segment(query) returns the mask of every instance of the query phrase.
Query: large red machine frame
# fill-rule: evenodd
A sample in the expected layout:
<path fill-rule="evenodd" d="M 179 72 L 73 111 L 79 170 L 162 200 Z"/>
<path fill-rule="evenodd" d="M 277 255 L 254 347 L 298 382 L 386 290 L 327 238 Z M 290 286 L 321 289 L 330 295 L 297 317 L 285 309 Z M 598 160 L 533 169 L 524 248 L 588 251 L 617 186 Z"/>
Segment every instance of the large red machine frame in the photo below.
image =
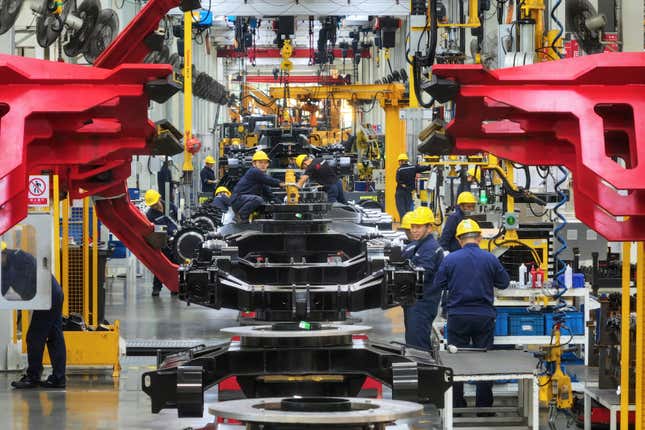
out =
<path fill-rule="evenodd" d="M 168 10 L 179 5 L 179 0 L 151 0 L 91 67 L 0 55 L 0 233 L 4 233 L 27 215 L 27 175 L 48 171 L 59 174 L 62 189 L 75 199 L 93 195 L 98 217 L 171 291 L 178 289 L 177 267 L 146 240 L 154 228 L 129 200 L 126 187 L 132 156 L 151 154 L 157 130 L 147 117 L 149 99 L 144 90 L 146 83 L 167 77 L 171 72 L 170 66 L 139 64 L 150 49 L 146 42 Z M 436 75 L 455 79 L 462 85 L 457 99 L 457 113 L 447 132 L 455 138 L 457 149 L 464 152 L 485 151 L 526 164 L 563 164 L 574 172 L 577 216 L 610 240 L 645 240 L 645 165 L 637 163 L 645 158 L 643 109 L 645 101 L 645 54 L 605 54 L 519 68 L 487 72 L 479 66 L 445 65 L 435 67 Z M 626 160 L 627 170 L 610 160 L 614 155 Z M 616 221 L 616 215 L 629 216 L 626 220 Z M 626 190 L 627 194 L 618 193 L 615 189 Z"/>
<path fill-rule="evenodd" d="M 529 66 L 488 71 L 479 65 L 436 65 L 432 71 L 437 77 L 456 80 L 459 85 L 455 117 L 445 130 L 454 142 L 456 151 L 462 153 L 485 151 L 526 165 L 564 165 L 572 172 L 576 217 L 609 240 L 645 240 L 645 53 L 608 53 L 537 64 Z M 625 167 L 617 163 L 616 159 L 623 159 Z"/>

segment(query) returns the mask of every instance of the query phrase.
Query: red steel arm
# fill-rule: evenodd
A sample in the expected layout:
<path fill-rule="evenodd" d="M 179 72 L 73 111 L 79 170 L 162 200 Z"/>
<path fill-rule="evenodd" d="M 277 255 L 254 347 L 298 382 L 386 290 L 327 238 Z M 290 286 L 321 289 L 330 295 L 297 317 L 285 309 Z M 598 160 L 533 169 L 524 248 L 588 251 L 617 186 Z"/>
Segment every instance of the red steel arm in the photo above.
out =
<path fill-rule="evenodd" d="M 445 130 L 459 153 L 485 151 L 510 160 L 530 165 L 564 165 L 572 172 L 576 214 L 579 219 L 609 240 L 645 240 L 645 53 L 607 53 L 513 68 L 488 71 L 477 65 L 437 65 L 433 67 L 433 75 L 455 81 L 459 84 L 455 117 Z M 626 169 L 614 161 L 616 156 L 625 160 Z"/>

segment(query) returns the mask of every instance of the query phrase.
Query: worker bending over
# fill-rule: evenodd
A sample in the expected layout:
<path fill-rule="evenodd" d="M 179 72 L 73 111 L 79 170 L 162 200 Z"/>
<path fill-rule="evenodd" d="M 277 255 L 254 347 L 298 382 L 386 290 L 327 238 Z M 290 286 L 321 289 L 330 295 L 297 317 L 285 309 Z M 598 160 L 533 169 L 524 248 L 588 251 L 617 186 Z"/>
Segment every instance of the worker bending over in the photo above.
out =
<path fill-rule="evenodd" d="M 269 165 L 270 160 L 267 154 L 263 151 L 256 151 L 252 158 L 252 166 L 238 182 L 234 188 L 231 200 L 231 206 L 236 214 L 238 222 L 247 223 L 250 216 L 255 210 L 274 198 L 273 194 L 270 187 L 284 187 L 285 184 L 277 179 L 273 178 L 266 173 Z"/>
<path fill-rule="evenodd" d="M 462 248 L 446 256 L 440 266 L 434 282 L 437 290 L 443 291 L 444 308 L 447 314 L 447 344 L 455 346 L 488 349 L 493 343 L 496 313 L 494 306 L 494 288 L 503 289 L 508 287 L 510 279 L 508 273 L 493 254 L 483 250 L 479 246 L 482 237 L 479 225 L 473 220 L 464 220 L 458 225 L 456 235 Z M 489 407 L 493 405 L 492 382 L 477 383 L 476 394 L 476 407 Z M 463 391 L 463 383 L 454 383 L 453 394 L 454 407 L 466 407 Z"/>
<path fill-rule="evenodd" d="M 223 211 L 227 211 L 231 204 L 230 202 L 231 194 L 230 190 L 226 187 L 220 185 L 215 191 L 215 196 L 211 203 L 212 206 Z"/>
<path fill-rule="evenodd" d="M 458 224 L 473 213 L 477 201 L 474 195 L 469 192 L 463 192 L 458 195 L 456 210 L 447 218 L 438 243 L 446 250 L 450 252 L 453 252 L 461 248 L 460 243 L 456 237 L 456 232 Z"/>
<path fill-rule="evenodd" d="M 62 329 L 62 317 L 63 293 L 60 284 L 51 275 L 51 308 L 47 310 L 37 310 L 33 311 L 26 337 L 28 361 L 27 373 L 19 380 L 11 383 L 12 387 L 20 389 L 41 387 L 48 388 L 66 388 L 66 347 Z M 34 297 L 36 293 L 36 259 L 31 255 L 21 250 L 8 249 L 6 242 L 1 242 L 1 270 L 2 274 L 1 283 L 3 296 L 11 288 L 22 297 Z M 47 345 L 48 351 L 52 365 L 52 373 L 46 380 L 41 382 L 43 368 L 42 364 L 45 345 Z"/>
<path fill-rule="evenodd" d="M 217 180 L 216 182 L 214 167 L 215 163 L 215 159 L 210 155 L 205 158 L 205 163 L 204 167 L 200 170 L 201 188 L 201 192 L 211 194 L 215 191 Z"/>
<path fill-rule="evenodd" d="M 328 161 L 322 158 L 313 158 L 305 154 L 301 154 L 296 158 L 296 162 L 299 168 L 305 170 L 296 185 L 301 189 L 309 178 L 323 186 L 323 190 L 327 193 L 328 202 L 332 203 L 337 202 L 347 204 L 343 190 L 342 183 L 337 176 L 334 168 L 330 165 Z"/>
<path fill-rule="evenodd" d="M 422 206 L 415 210 L 410 220 L 410 232 L 413 242 L 410 248 L 403 253 L 417 267 L 424 268 L 423 296 L 413 305 L 404 307 L 405 340 L 406 344 L 428 350 L 430 349 L 430 340 L 431 326 L 437 314 L 442 291 L 434 288 L 434 277 L 443 258 L 443 250 L 436 241 L 432 234 L 434 222 L 434 216 L 430 209 Z"/>
<path fill-rule="evenodd" d="M 147 220 L 156 225 L 162 225 L 166 227 L 166 232 L 169 237 L 174 234 L 178 227 L 174 220 L 177 220 L 177 209 L 174 204 L 170 204 L 169 209 L 169 216 L 165 216 L 165 206 L 167 203 L 161 199 L 160 193 L 155 190 L 151 189 L 144 194 L 145 205 L 149 208 L 146 213 Z M 152 296 L 155 297 L 159 296 L 163 285 L 159 278 L 154 275 L 153 284 Z M 161 250 L 171 262 L 174 258 L 171 249 L 167 246 Z M 171 291 L 171 295 L 176 295 L 177 293 Z"/>
<path fill-rule="evenodd" d="M 427 166 L 411 165 L 408 163 L 409 159 L 407 153 L 401 153 L 398 157 L 399 167 L 396 173 L 396 179 L 397 185 L 395 193 L 395 200 L 398 213 L 400 218 L 409 211 L 413 210 L 413 202 L 412 193 L 416 187 L 415 183 L 417 174 L 432 169 L 432 166 Z"/>

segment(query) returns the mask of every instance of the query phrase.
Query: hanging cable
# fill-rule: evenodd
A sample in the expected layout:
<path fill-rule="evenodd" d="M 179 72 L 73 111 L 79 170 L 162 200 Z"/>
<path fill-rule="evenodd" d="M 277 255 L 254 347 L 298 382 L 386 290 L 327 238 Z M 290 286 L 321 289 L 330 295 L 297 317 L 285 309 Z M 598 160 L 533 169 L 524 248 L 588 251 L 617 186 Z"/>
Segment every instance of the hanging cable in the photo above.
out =
<path fill-rule="evenodd" d="M 552 7 L 550 15 L 553 20 L 558 28 L 558 33 L 553 39 L 550 47 L 555 53 L 559 58 L 563 58 L 564 56 L 556 47 L 557 42 L 560 40 L 564 30 L 562 23 L 558 19 L 555 14 L 556 11 L 562 2 L 562 0 L 557 0 L 553 7 Z"/>
<path fill-rule="evenodd" d="M 553 209 L 553 213 L 559 218 L 560 222 L 554 230 L 554 238 L 561 244 L 554 254 L 556 274 L 554 272 L 554 285 L 562 287 L 562 290 L 553 298 L 560 299 L 567 290 L 565 283 L 559 281 L 559 276 L 562 275 L 563 277 L 566 270 L 566 263 L 559 257 L 567 248 L 567 243 L 563 236 L 560 234 L 567 225 L 567 219 L 560 213 L 560 209 L 568 202 L 568 196 L 559 187 L 568 179 L 568 172 L 563 166 L 557 166 L 564 176 L 555 183 L 554 188 L 560 198 L 559 202 L 557 204 Z"/>

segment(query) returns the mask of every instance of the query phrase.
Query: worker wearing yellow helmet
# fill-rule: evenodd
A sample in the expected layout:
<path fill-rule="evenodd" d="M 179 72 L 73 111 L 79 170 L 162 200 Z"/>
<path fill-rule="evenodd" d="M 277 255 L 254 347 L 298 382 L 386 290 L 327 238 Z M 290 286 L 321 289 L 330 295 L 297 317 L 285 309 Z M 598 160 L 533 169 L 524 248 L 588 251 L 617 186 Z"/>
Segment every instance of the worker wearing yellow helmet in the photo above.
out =
<path fill-rule="evenodd" d="M 396 186 L 395 197 L 396 206 L 400 217 L 409 211 L 413 210 L 413 202 L 412 193 L 416 188 L 416 182 L 417 174 L 430 170 L 433 166 L 422 166 L 409 164 L 409 159 L 407 153 L 401 153 L 397 158 L 399 165 L 396 174 L 397 188 Z"/>
<path fill-rule="evenodd" d="M 222 211 L 227 211 L 230 206 L 230 202 L 231 192 L 227 187 L 223 186 L 218 186 L 215 191 L 215 195 L 210 205 Z"/>
<path fill-rule="evenodd" d="M 452 252 L 443 259 L 436 276 L 434 287 L 444 293 L 443 308 L 447 315 L 447 340 L 449 345 L 487 349 L 493 345 L 496 314 L 494 306 L 494 289 L 504 289 L 508 287 L 510 279 L 508 274 L 497 258 L 492 254 L 480 248 L 481 230 L 475 220 L 465 219 L 458 224 L 456 234 L 462 248 Z M 493 403 L 492 383 L 478 383 L 476 391 L 476 407 L 491 407 Z M 463 383 L 454 383 L 453 388 L 453 407 L 466 407 L 463 391 Z"/>
<path fill-rule="evenodd" d="M 62 329 L 62 310 L 64 295 L 61 287 L 53 275 L 49 275 L 51 279 L 51 289 L 47 292 L 51 301 L 50 309 L 36 310 L 32 314 L 26 336 L 28 366 L 24 375 L 18 380 L 11 383 L 12 387 L 16 389 L 49 388 L 66 388 L 66 347 Z M 31 301 L 39 295 L 37 277 L 37 259 L 32 255 L 19 249 L 10 249 L 4 241 L 1 244 L 2 253 L 1 262 L 1 294 L 6 300 L 12 295 L 11 299 L 18 305 L 21 301 Z M 46 344 L 52 365 L 52 373 L 45 381 L 41 381 L 43 369 L 42 361 Z M 27 321 L 23 320 L 23 327 L 27 326 Z"/>
<path fill-rule="evenodd" d="M 322 158 L 314 158 L 305 154 L 300 154 L 296 159 L 296 163 L 300 169 L 304 169 L 304 173 L 300 178 L 297 183 L 298 188 L 302 188 L 309 179 L 323 186 L 323 191 L 327 193 L 328 202 L 333 203 L 339 203 L 346 204 L 347 202 L 345 198 L 342 183 L 338 177 L 334 168 L 329 160 Z"/>
<path fill-rule="evenodd" d="M 204 167 L 200 170 L 201 188 L 201 192 L 209 194 L 212 196 L 216 188 L 217 181 L 214 168 L 215 164 L 215 159 L 209 154 L 204 161 Z"/>
<path fill-rule="evenodd" d="M 411 235 L 410 230 L 411 226 L 410 222 L 413 217 L 413 212 L 411 211 L 405 214 L 401 219 L 401 224 L 400 222 L 399 230 L 400 230 L 404 231 L 408 240 L 411 240 Z"/>
<path fill-rule="evenodd" d="M 166 203 L 161 197 L 160 193 L 153 189 L 150 189 L 145 192 L 144 199 L 145 203 L 148 208 L 146 215 L 147 218 L 152 224 L 165 226 L 167 234 L 170 236 L 178 229 L 177 221 L 177 209 L 175 205 L 171 203 Z M 152 297 L 159 297 L 163 285 L 160 279 L 155 276 L 153 279 Z M 167 258 L 172 261 L 174 257 L 169 247 L 165 247 L 162 251 Z M 166 214 L 166 206 L 168 206 L 168 214 Z M 170 294 L 176 295 L 175 292 Z"/>
<path fill-rule="evenodd" d="M 477 177 L 478 175 L 477 168 L 473 167 L 466 170 L 462 169 L 460 173 L 460 182 L 457 191 L 458 195 L 464 192 L 468 191 L 468 192 L 472 191 L 472 186 L 479 182 Z"/>
<path fill-rule="evenodd" d="M 454 212 L 447 218 L 438 243 L 447 251 L 452 252 L 462 248 L 456 236 L 456 230 L 459 223 L 463 220 L 471 215 L 475 208 L 477 201 L 474 195 L 471 192 L 467 191 L 458 195 L 457 202 L 457 206 Z"/>
<path fill-rule="evenodd" d="M 238 222 L 244 223 L 248 222 L 251 214 L 265 203 L 274 199 L 271 187 L 284 187 L 284 183 L 268 175 L 267 172 L 270 162 L 268 155 L 263 150 L 257 150 L 252 157 L 252 167 L 243 175 L 234 188 L 231 198 L 231 206 L 236 215 Z"/>
<path fill-rule="evenodd" d="M 432 324 L 437 315 L 441 292 L 433 288 L 434 277 L 443 258 L 444 253 L 432 234 L 434 227 L 434 217 L 432 211 L 428 207 L 422 206 L 414 210 L 410 219 L 410 227 L 411 237 L 413 241 L 411 249 L 404 252 L 404 257 L 409 259 L 415 267 L 424 269 L 423 297 L 411 306 L 404 306 L 405 339 L 407 344 L 428 350 L 431 346 L 430 336 Z"/>

